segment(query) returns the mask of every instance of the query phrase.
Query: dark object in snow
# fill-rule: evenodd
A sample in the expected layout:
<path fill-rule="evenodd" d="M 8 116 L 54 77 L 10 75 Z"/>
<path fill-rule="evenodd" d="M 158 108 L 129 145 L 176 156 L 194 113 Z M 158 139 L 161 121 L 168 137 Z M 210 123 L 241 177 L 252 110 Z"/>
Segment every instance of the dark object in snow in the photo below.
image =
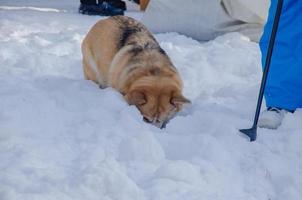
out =
<path fill-rule="evenodd" d="M 120 0 L 104 0 L 113 6 L 117 8 L 122 9 L 124 11 L 127 9 L 126 4 L 124 1 Z"/>
<path fill-rule="evenodd" d="M 81 0 L 81 3 L 79 9 L 79 13 L 84 14 L 91 15 L 110 16 L 120 15 L 124 15 L 124 10 L 126 10 L 126 3 L 120 0 L 108 0 L 104 1 L 86 0 Z"/>
<path fill-rule="evenodd" d="M 248 129 L 240 129 L 240 131 L 249 137 L 251 142 L 256 140 L 257 136 L 257 126 L 263 98 L 264 91 L 269 70 L 272 55 L 275 41 L 276 34 L 278 29 L 279 21 L 282 9 L 283 1 L 284 0 L 278 0 L 278 3 L 276 12 L 273 25 L 270 39 L 267 53 L 266 57 L 266 61 L 264 70 L 261 83 L 256 110 L 256 111 L 252 128 Z"/>
<path fill-rule="evenodd" d="M 135 3 L 140 4 L 140 0 L 133 0 Z"/>
<path fill-rule="evenodd" d="M 126 3 L 124 1 L 120 0 L 80 0 L 81 4 L 90 5 L 95 5 L 103 3 L 101 2 L 106 2 L 117 8 L 122 9 L 124 12 L 126 9 Z"/>

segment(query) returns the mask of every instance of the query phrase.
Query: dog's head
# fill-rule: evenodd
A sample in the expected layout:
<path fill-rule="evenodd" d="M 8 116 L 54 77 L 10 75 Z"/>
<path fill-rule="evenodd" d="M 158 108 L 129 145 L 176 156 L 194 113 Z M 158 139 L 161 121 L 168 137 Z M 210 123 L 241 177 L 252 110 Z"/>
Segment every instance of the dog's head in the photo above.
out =
<path fill-rule="evenodd" d="M 173 118 L 176 113 L 181 110 L 183 104 L 190 103 L 190 101 L 181 94 L 181 89 L 172 81 L 174 80 L 150 80 L 142 81 L 141 85 L 139 83 L 125 94 L 125 98 L 130 105 L 135 105 L 139 110 L 143 116 L 144 121 L 152 124 L 162 129 L 170 119 Z"/>

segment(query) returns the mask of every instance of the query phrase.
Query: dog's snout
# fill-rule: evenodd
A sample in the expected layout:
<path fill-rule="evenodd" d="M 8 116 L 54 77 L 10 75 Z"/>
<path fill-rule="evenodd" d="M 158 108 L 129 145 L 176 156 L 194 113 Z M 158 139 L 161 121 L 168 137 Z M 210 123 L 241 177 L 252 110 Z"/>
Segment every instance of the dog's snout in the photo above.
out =
<path fill-rule="evenodd" d="M 149 118 L 144 117 L 143 116 L 143 120 L 148 123 L 152 123 L 153 122 L 148 119 Z"/>
<path fill-rule="evenodd" d="M 164 121 L 160 121 L 159 119 L 155 119 L 151 120 L 149 118 L 145 117 L 143 117 L 143 121 L 146 121 L 144 122 L 152 124 L 159 128 L 161 128 L 161 129 L 166 127 L 166 125 L 168 122 L 168 120 Z"/>

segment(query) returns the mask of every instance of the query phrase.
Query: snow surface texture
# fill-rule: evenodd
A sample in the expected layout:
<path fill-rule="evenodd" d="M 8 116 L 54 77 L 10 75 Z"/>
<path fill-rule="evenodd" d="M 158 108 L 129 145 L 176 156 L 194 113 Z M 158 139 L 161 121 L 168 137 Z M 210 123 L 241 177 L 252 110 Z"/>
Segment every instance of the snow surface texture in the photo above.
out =
<path fill-rule="evenodd" d="M 257 142 L 251 143 L 238 132 L 238 128 L 246 128 L 250 126 L 254 112 L 261 74 L 259 49 L 257 44 L 249 41 L 246 37 L 236 33 L 228 34 L 206 43 L 201 43 L 176 33 L 159 34 L 155 36 L 179 70 L 185 85 L 184 93 L 194 102 L 175 118 L 162 130 L 144 123 L 136 108 L 127 105 L 120 94 L 111 89 L 100 90 L 94 83 L 83 79 L 80 48 L 81 41 L 88 30 L 101 17 L 93 16 L 83 16 L 76 13 L 77 1 L 24 1 L 0 1 L 0 196 L 0 200 L 161 200 L 300 200 L 302 192 L 302 151 L 301 147 L 302 135 L 302 113 L 300 109 L 294 114 L 287 114 L 281 127 L 277 130 L 258 129 L 259 136 Z M 139 16 L 139 13 L 126 13 L 131 16 Z"/>

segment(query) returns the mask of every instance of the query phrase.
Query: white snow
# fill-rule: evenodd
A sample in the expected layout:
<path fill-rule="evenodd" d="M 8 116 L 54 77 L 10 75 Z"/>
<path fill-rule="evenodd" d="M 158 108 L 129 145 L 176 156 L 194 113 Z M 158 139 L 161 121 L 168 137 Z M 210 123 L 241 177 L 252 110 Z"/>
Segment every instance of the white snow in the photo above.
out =
<path fill-rule="evenodd" d="M 15 7 L 13 6 L 0 6 L 0 9 L 9 10 L 23 10 L 25 9 L 38 11 L 47 12 L 59 12 L 61 11 L 57 9 L 47 8 L 40 8 L 28 6 Z M 62 10 L 62 12 L 67 12 L 64 10 Z"/>
<path fill-rule="evenodd" d="M 168 33 L 155 35 L 180 72 L 185 85 L 184 93 L 194 102 L 170 122 L 165 129 L 161 130 L 143 122 L 139 113 L 135 107 L 127 105 L 120 94 L 109 88 L 101 91 L 94 83 L 83 79 L 80 48 L 81 41 L 89 29 L 101 17 L 79 15 L 77 11 L 78 1 L 69 0 L 65 1 L 20 0 L 12 1 L 1 0 L 0 5 L 0 200 L 152 200 L 227 200 L 300 200 L 302 192 L 302 122 L 302 110 L 286 115 L 283 123 L 278 130 L 258 129 L 259 138 L 252 144 L 238 132 L 238 128 L 248 128 L 252 123 L 261 74 L 259 46 L 238 33 L 231 33 L 206 43 L 200 43 L 188 37 L 174 33 Z M 141 13 L 128 11 L 127 15 L 139 18 Z M 56 10 L 60 12 L 47 12 Z"/>

